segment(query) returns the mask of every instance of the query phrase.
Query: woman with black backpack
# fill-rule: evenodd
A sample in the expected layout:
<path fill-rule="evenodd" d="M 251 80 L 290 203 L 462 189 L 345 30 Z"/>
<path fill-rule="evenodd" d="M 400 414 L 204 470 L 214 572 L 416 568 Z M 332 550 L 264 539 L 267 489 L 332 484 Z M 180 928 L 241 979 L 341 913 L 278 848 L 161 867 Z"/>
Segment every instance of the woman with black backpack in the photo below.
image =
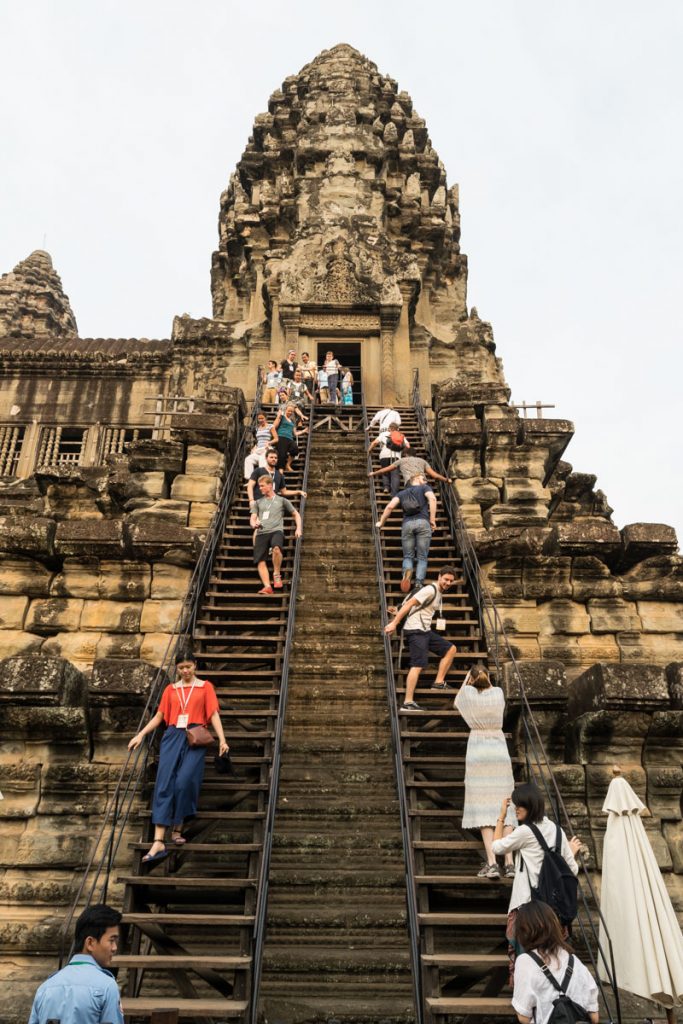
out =
<path fill-rule="evenodd" d="M 565 939 L 569 934 L 569 927 L 576 912 L 576 879 L 578 868 L 575 857 L 582 844 L 580 839 L 575 836 L 568 840 L 563 830 L 554 822 L 545 816 L 545 803 L 542 791 L 534 783 L 525 783 L 516 787 L 509 798 L 503 800 L 500 813 L 497 820 L 492 849 L 496 857 L 515 852 L 515 873 L 508 913 L 506 932 L 510 962 L 510 981 L 514 976 L 516 956 L 523 951 L 516 937 L 516 920 L 518 908 L 534 899 L 541 900 L 546 893 L 543 884 L 549 874 L 554 874 L 554 889 L 563 899 L 563 906 L 553 906 L 565 930 Z M 518 826 L 504 838 L 503 834 L 510 801 L 514 806 Z"/>
<path fill-rule="evenodd" d="M 570 1024 L 587 1020 L 594 1024 L 598 1024 L 598 988 L 587 968 L 575 955 L 563 936 L 561 923 L 552 909 L 546 903 L 535 901 L 520 906 L 517 916 L 517 938 L 526 951 L 517 958 L 512 1005 L 521 1024 Z"/>

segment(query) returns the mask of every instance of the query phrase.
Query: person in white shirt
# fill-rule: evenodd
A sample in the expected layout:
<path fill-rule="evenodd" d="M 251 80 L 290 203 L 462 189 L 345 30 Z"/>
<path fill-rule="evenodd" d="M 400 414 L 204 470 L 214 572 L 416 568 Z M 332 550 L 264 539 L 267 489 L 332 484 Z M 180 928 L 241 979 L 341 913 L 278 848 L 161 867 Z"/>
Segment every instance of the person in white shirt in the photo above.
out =
<path fill-rule="evenodd" d="M 369 432 L 373 426 L 378 425 L 378 433 L 388 429 L 390 424 L 396 424 L 397 427 L 400 427 L 401 419 L 399 412 L 391 408 L 387 407 L 378 411 L 373 417 L 366 428 L 366 432 Z"/>
<path fill-rule="evenodd" d="M 516 786 L 511 796 L 503 800 L 500 813 L 497 820 L 492 849 L 495 856 L 502 856 L 515 852 L 515 874 L 508 911 L 506 934 L 510 964 L 510 981 L 514 977 L 515 959 L 523 951 L 516 937 L 516 919 L 518 908 L 532 900 L 531 888 L 537 885 L 545 853 L 528 825 L 536 825 L 549 846 L 555 847 L 558 826 L 545 815 L 545 800 L 540 788 L 531 782 Z M 568 841 L 564 831 L 560 829 L 561 841 L 560 852 L 573 874 L 578 876 L 578 867 L 575 857 L 582 844 L 581 838 L 575 836 Z M 509 806 L 512 801 L 519 826 L 506 836 L 503 836 Z"/>
<path fill-rule="evenodd" d="M 401 452 L 389 447 L 391 432 L 399 430 L 400 423 L 392 420 L 388 425 L 386 430 L 381 430 L 375 439 L 369 444 L 368 452 L 372 451 L 375 447 L 380 446 L 379 463 L 381 468 L 392 467 L 392 471 L 389 475 L 382 478 L 382 486 L 385 493 L 391 493 L 392 497 L 396 496 L 400 489 L 400 474 L 398 468 L 398 463 L 401 458 Z"/>
<path fill-rule="evenodd" d="M 334 355 L 332 351 L 327 351 L 325 359 L 324 368 L 328 378 L 328 383 L 329 403 L 337 405 L 339 401 L 338 387 L 341 365 Z"/>
<path fill-rule="evenodd" d="M 565 995 L 584 1010 L 591 1024 L 598 1024 L 598 987 L 585 965 L 577 958 L 563 936 L 561 923 L 552 909 L 543 902 L 536 901 L 520 906 L 517 916 L 517 938 L 526 951 L 517 957 L 512 1004 L 520 1024 L 547 1024 L 553 1010 L 553 1006 L 560 994 L 552 979 L 563 989 Z"/>

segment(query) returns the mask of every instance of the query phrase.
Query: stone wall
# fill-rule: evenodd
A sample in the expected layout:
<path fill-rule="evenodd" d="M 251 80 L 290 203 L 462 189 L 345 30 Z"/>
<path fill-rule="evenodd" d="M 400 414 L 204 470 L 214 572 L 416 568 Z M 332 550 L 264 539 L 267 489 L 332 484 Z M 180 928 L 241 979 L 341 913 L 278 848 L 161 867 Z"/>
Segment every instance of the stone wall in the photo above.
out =
<path fill-rule="evenodd" d="M 126 748 L 172 636 L 197 556 L 214 512 L 239 429 L 243 411 L 241 395 L 237 391 L 224 416 L 176 416 L 173 441 L 139 441 L 101 467 L 45 470 L 25 481 L 0 479 L 0 790 L 5 798 L 0 801 L 0 978 L 16 986 L 17 1006 L 27 1008 L 37 983 L 54 968 L 59 933 L 117 779 Z M 27 1019 L 22 1008 L 17 1020 Z"/>
<path fill-rule="evenodd" d="M 605 820 L 601 807 L 616 763 L 653 814 L 645 823 L 660 866 L 666 873 L 680 910 L 683 906 L 683 863 L 683 824 L 681 820 L 681 792 L 683 785 L 683 710 L 681 662 L 683 658 L 683 565 L 673 528 L 660 524 L 630 524 L 619 530 L 612 520 L 612 510 L 592 474 L 576 472 L 562 457 L 573 434 L 573 424 L 563 419 L 524 419 L 509 403 L 509 392 L 500 380 L 465 371 L 434 389 L 436 429 L 464 520 L 479 559 L 484 580 L 498 610 L 569 812 L 600 866 Z M 508 663 L 505 670 L 509 697 L 517 696 L 516 674 Z M 522 726 L 517 721 L 518 743 L 523 746 Z M 501 659 L 510 661 L 507 650 L 499 645 Z M 489 632 L 489 648 L 496 642 Z"/>

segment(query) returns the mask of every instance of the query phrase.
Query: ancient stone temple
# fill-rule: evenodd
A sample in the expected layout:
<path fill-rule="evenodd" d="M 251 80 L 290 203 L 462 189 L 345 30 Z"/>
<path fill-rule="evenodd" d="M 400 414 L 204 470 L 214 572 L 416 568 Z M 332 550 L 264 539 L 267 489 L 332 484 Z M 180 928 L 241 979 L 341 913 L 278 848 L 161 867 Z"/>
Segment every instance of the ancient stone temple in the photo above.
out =
<path fill-rule="evenodd" d="M 491 329 L 467 303 L 467 257 L 461 253 L 459 199 L 408 94 L 351 46 L 341 45 L 322 53 L 273 93 L 220 200 L 218 246 L 211 259 L 212 318 L 176 317 L 167 340 L 83 338 L 49 254 L 35 251 L 0 278 L 0 791 L 0 977 L 17 1001 L 0 1009 L 0 1022 L 25 1021 L 35 987 L 55 965 L 60 927 L 74 896 L 133 730 L 173 635 L 195 564 L 213 519 L 256 388 L 259 367 L 293 349 L 319 362 L 329 348 L 354 373 L 357 405 L 362 389 L 367 406 L 423 406 L 450 475 L 464 525 L 509 639 L 502 679 L 512 703 L 522 681 L 568 807 L 599 868 L 605 823 L 601 807 L 615 761 L 651 811 L 646 828 L 678 909 L 683 909 L 683 567 L 673 529 L 660 524 L 617 525 L 594 476 L 564 458 L 575 427 L 567 420 L 524 417 L 513 405 Z M 348 598 L 342 635 L 364 670 L 378 718 L 367 749 L 352 748 L 380 787 L 368 820 L 400 865 L 399 820 L 393 809 L 391 738 L 386 717 L 376 591 L 369 611 L 361 593 Z M 342 591 L 343 551 L 307 529 L 294 650 L 316 631 L 328 609 L 316 568 L 323 564 L 328 589 Z M 346 525 L 365 562 L 359 586 L 375 587 L 369 504 L 358 506 Z M 377 995 L 376 1019 L 410 1019 L 402 948 L 395 990 Z M 277 1005 L 279 970 L 301 971 L 278 949 L 266 961 L 265 992 Z M 365 487 L 364 449 L 352 440 L 337 470 Z M 325 1020 L 295 1009 L 309 981 L 288 993 L 290 1011 L 271 1019 Z M 292 737 L 283 754 L 284 779 L 300 778 Z M 316 658 L 308 652 L 299 667 L 303 694 Z M 321 489 L 329 485 L 325 467 L 313 463 L 313 477 Z M 301 766 L 322 758 L 309 741 Z M 391 908 L 391 929 L 405 928 Z"/>

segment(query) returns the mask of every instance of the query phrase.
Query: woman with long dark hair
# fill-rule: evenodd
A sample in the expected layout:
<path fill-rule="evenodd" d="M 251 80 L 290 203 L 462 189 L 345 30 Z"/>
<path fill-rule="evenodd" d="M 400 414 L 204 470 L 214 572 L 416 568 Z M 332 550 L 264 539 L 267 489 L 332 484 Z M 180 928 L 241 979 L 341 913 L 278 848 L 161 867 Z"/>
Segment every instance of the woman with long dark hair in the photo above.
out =
<path fill-rule="evenodd" d="M 479 877 L 500 879 L 501 875 L 492 847 L 495 825 L 502 799 L 509 793 L 514 785 L 511 761 L 502 727 L 505 708 L 505 699 L 502 689 L 492 685 L 488 673 L 478 665 L 468 673 L 454 700 L 454 707 L 459 710 L 470 731 L 466 752 L 465 789 L 462 829 L 480 829 L 484 847 L 485 861 L 478 873 Z M 507 852 L 505 860 L 505 873 L 507 877 L 515 877 L 512 854 Z M 503 834 L 511 832 L 515 822 L 514 812 L 509 807 Z"/>
<path fill-rule="evenodd" d="M 508 912 L 506 932 L 510 962 L 510 979 L 514 974 L 516 956 L 522 951 L 516 936 L 516 919 L 519 908 L 533 899 L 531 889 L 537 885 L 545 853 L 528 825 L 536 825 L 548 845 L 554 848 L 557 836 L 557 825 L 545 816 L 545 801 L 542 791 L 534 783 L 526 783 L 516 787 L 510 796 L 503 800 L 497 820 L 492 849 L 496 856 L 515 853 L 515 872 Z M 560 852 L 573 874 L 578 876 L 578 866 L 574 858 L 581 846 L 581 840 L 575 836 L 569 841 L 562 829 Z M 503 835 L 511 802 L 519 825 L 507 835 Z"/>
<path fill-rule="evenodd" d="M 165 843 L 166 829 L 171 827 L 171 842 L 178 846 L 185 843 L 182 831 L 184 820 L 196 814 L 200 790 L 203 777 L 206 746 L 192 746 L 188 738 L 188 731 L 194 726 L 212 727 L 218 738 L 220 756 L 228 751 L 215 690 L 210 682 L 198 679 L 195 674 L 196 664 L 191 654 L 182 651 L 176 658 L 177 680 L 164 689 L 157 712 L 144 727 L 129 741 L 128 750 L 136 749 L 142 742 L 144 737 L 163 723 L 166 727 L 161 743 L 152 806 L 152 819 L 154 826 L 154 840 L 148 852 L 142 859 L 144 864 L 161 860 L 168 854 Z"/>
<path fill-rule="evenodd" d="M 585 1011 L 587 1019 L 593 1024 L 598 1024 L 598 988 L 593 978 L 585 966 L 576 956 L 563 935 L 563 929 L 555 912 L 546 903 L 535 901 L 520 906 L 517 915 L 517 939 L 525 951 L 517 957 L 512 1004 L 520 1024 L 546 1024 L 553 1010 L 553 1005 L 563 988 L 566 996 Z"/>

